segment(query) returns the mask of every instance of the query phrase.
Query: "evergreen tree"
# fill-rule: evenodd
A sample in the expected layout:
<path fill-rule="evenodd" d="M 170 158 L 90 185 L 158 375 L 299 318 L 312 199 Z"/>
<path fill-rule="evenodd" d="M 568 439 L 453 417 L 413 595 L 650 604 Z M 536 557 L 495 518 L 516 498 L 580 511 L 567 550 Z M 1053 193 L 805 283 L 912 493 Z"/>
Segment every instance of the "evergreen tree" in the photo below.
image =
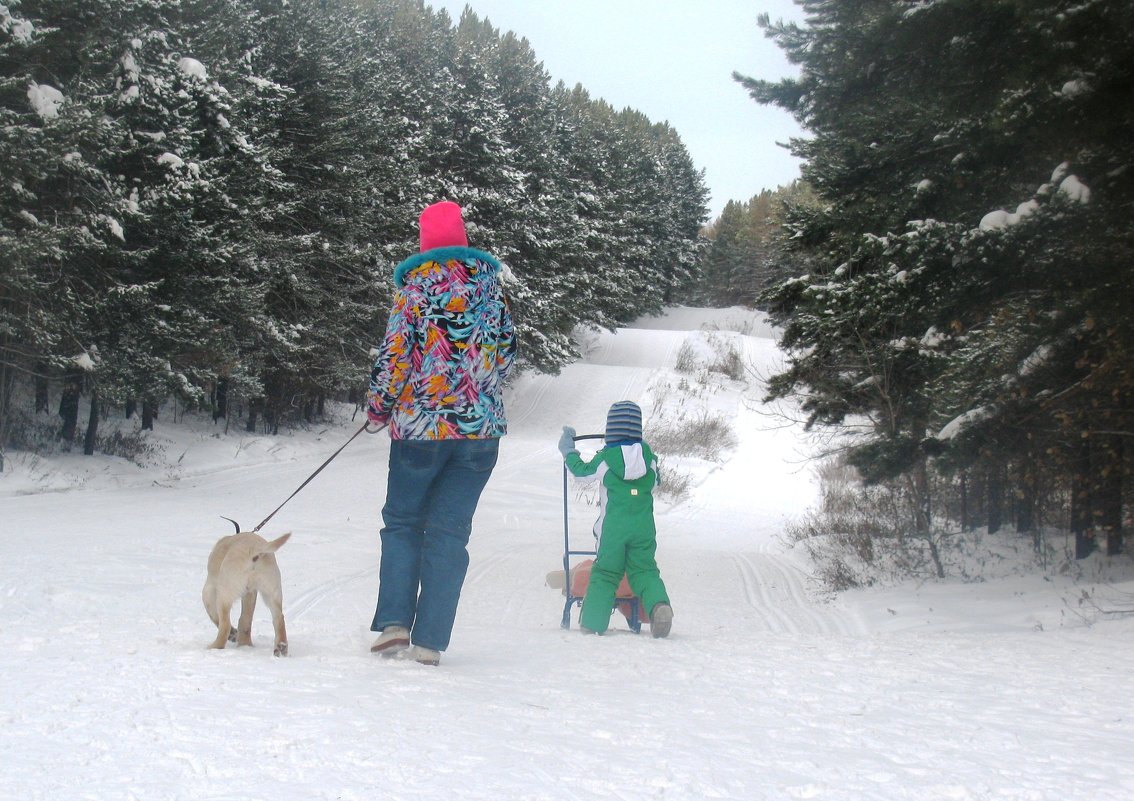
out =
<path fill-rule="evenodd" d="M 707 229 L 708 247 L 704 259 L 704 279 L 698 290 L 698 297 L 713 305 L 756 305 L 758 296 L 779 280 L 805 274 L 807 270 L 800 255 L 787 246 L 794 229 L 791 223 L 793 209 L 810 208 L 811 203 L 809 190 L 798 181 L 774 191 L 764 190 L 746 202 L 728 201 L 720 217 Z"/>
<path fill-rule="evenodd" d="M 751 267 L 747 260 L 742 235 L 747 214 L 746 205 L 730 199 L 712 227 L 710 247 L 706 256 L 704 273 L 706 277 L 699 294 L 709 303 L 719 306 L 728 306 L 739 302 L 744 295 Z"/>
<path fill-rule="evenodd" d="M 741 78 L 757 100 L 788 108 L 814 136 L 792 144 L 806 162 L 802 172 L 825 204 L 799 219 L 798 242 L 814 249 L 813 271 L 770 292 L 795 357 L 772 386 L 776 395 L 806 388 L 812 422 L 838 425 L 854 414 L 874 421 L 874 435 L 857 450 L 856 463 L 872 478 L 906 474 L 919 487 L 919 527 L 929 523 L 923 477 L 928 456 L 947 446 L 953 463 L 997 471 L 1006 462 L 1023 495 L 1028 495 L 1041 449 L 1076 462 L 1076 437 L 1105 438 L 1108 432 L 1130 430 L 1128 369 L 1117 367 L 1130 352 L 1130 328 L 1113 297 L 1117 287 L 1129 281 L 1131 183 L 1124 167 L 1133 120 L 1124 97 L 1134 72 L 1130 43 L 1134 11 L 1118 1 L 1081 5 L 953 0 L 913 5 L 885 0 L 832 4 L 804 0 L 809 26 L 762 24 L 803 70 L 802 77 L 774 83 Z M 1121 453 L 1113 446 L 1101 449 L 1111 474 L 1121 463 Z M 952 419 L 968 436 L 933 438 Z M 1090 411 L 1099 405 L 1101 391 L 1111 397 L 1103 418 Z M 983 447 L 965 447 L 965 439 L 983 441 Z"/>
<path fill-rule="evenodd" d="M 701 279 L 701 269 L 708 243 L 700 234 L 707 217 L 707 203 L 709 195 L 703 169 L 698 170 L 677 131 L 667 124 L 656 125 L 658 158 L 661 165 L 663 197 L 658 213 L 662 221 L 660 245 L 656 255 L 663 262 L 663 304 L 670 305 L 689 294 Z"/>
<path fill-rule="evenodd" d="M 172 394 L 188 404 L 206 406 L 218 380 L 246 390 L 258 387 L 259 360 L 279 339 L 289 346 L 292 333 L 272 326 L 263 311 L 268 262 L 260 258 L 261 234 L 278 211 L 270 201 L 282 179 L 259 144 L 256 110 L 261 104 L 279 100 L 279 90 L 251 71 L 248 55 L 259 34 L 260 19 L 244 4 L 213 0 L 170 4 L 160 20 L 123 19 L 120 35 L 108 38 L 118 49 L 110 114 L 124 130 L 123 146 L 104 155 L 122 181 L 136 215 L 125 229 L 124 246 L 134 256 L 131 268 L 117 272 L 105 308 L 99 310 L 107 379 L 121 401 L 139 395 L 145 409 L 155 408 Z"/>
<path fill-rule="evenodd" d="M 508 287 L 519 338 L 524 344 L 522 360 L 537 367 L 555 369 L 574 357 L 570 336 L 578 321 L 578 306 L 571 300 L 577 296 L 577 277 L 590 270 L 582 229 L 576 214 L 575 187 L 566 150 L 574 126 L 561 92 L 551 90 L 549 77 L 526 40 L 508 32 L 496 52 L 495 74 L 506 116 L 510 123 L 504 132 L 514 156 L 514 167 L 522 176 L 519 212 L 505 224 L 509 227 L 501 233 L 497 254 L 508 264 L 515 279 Z"/>
<path fill-rule="evenodd" d="M 411 181 L 411 165 L 398 150 L 406 138 L 401 117 L 388 112 L 391 102 L 398 94 L 390 52 L 393 13 L 387 6 L 360 9 L 351 4 L 294 3 L 269 16 L 255 57 L 265 76 L 287 89 L 285 102 L 269 108 L 261 136 L 270 147 L 272 163 L 286 178 L 273 200 L 283 212 L 276 215 L 261 246 L 262 259 L 273 266 L 264 300 L 275 330 L 294 332 L 286 344 L 265 353 L 263 392 L 254 399 L 254 408 L 274 427 L 283 416 L 313 418 L 325 398 L 357 387 L 375 330 L 384 322 L 388 294 L 387 245 L 404 246 L 406 224 L 390 203 Z"/>
<path fill-rule="evenodd" d="M 605 101 L 593 99 L 581 85 L 566 93 L 566 106 L 573 122 L 566 147 L 574 192 L 575 208 L 586 250 L 586 261 L 578 264 L 574 298 L 579 323 L 614 329 L 633 306 L 635 287 L 620 278 L 622 271 L 630 276 L 633 269 L 624 257 L 620 216 L 622 205 L 616 185 L 618 131 L 615 125 L 613 108 Z"/>
<path fill-rule="evenodd" d="M 98 366 L 98 351 L 93 339 L 98 307 L 120 260 L 117 245 L 123 238 L 123 222 L 131 208 L 115 174 L 104 171 L 99 158 L 116 144 L 121 135 L 114 121 L 104 113 L 110 87 L 95 77 L 109 68 L 105 47 L 97 44 L 107 37 L 116 19 L 107 3 L 93 3 L 81 10 L 50 2 L 30 2 L 5 8 L 0 19 L 0 88 L 0 153 L 6 178 L 0 196 L 4 209 L 0 235 L 6 253 L 0 296 L 0 360 L 0 435 L 9 426 L 12 380 L 15 375 L 35 375 L 40 381 L 64 373 L 68 376 L 60 406 L 63 438 L 69 443 L 77 429 L 78 394 L 85 384 L 75 365 L 89 371 Z M 139 13 L 160 4 L 140 4 Z"/>

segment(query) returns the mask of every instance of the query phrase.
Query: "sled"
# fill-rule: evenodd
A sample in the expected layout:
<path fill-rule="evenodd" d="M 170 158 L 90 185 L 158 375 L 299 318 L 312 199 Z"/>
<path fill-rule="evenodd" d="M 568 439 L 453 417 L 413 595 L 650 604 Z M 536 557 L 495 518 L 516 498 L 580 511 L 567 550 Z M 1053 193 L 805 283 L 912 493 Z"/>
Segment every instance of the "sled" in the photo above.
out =
<path fill-rule="evenodd" d="M 564 539 L 563 562 L 563 590 L 565 597 L 561 626 L 565 630 L 571 628 L 572 607 L 581 607 L 589 583 L 592 566 L 597 553 L 593 548 L 589 550 L 572 548 L 571 541 L 568 500 L 569 496 L 569 472 L 564 461 L 563 468 L 563 529 Z M 626 618 L 629 628 L 636 633 L 640 633 L 643 620 L 641 601 L 631 591 L 627 579 L 624 575 L 616 591 L 613 609 L 617 609 Z M 604 439 L 604 434 L 575 435 L 574 441 L 597 439 Z"/>

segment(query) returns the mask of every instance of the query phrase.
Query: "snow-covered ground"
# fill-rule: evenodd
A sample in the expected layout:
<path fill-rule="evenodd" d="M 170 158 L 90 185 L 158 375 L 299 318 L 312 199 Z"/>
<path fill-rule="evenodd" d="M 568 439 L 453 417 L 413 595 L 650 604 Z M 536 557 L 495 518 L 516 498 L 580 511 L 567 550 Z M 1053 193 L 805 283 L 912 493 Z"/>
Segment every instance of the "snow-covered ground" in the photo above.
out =
<path fill-rule="evenodd" d="M 557 376 L 523 376 L 509 393 L 510 433 L 475 520 L 470 567 L 451 647 L 437 669 L 369 654 L 388 439 L 363 435 L 271 520 L 264 533 L 295 532 L 280 554 L 291 656 L 272 658 L 270 618 L 261 603 L 253 626 L 254 648 L 205 650 L 215 634 L 200 601 L 207 553 L 233 517 L 250 529 L 360 426 L 345 409 L 334 423 L 269 439 L 192 420 L 159 424 L 160 460 L 148 470 L 105 457 L 14 455 L 12 469 L 0 476 L 0 798 L 6 801 L 420 799 L 552 800 L 735 799 L 1114 801 L 1134 799 L 1134 617 L 1081 613 L 1084 595 L 1117 611 L 1134 606 L 1134 580 L 1097 582 L 1019 574 L 980 583 L 918 583 L 820 598 L 801 554 L 785 545 L 783 526 L 814 502 L 817 490 L 803 457 L 808 443 L 759 409 L 760 387 L 709 375 L 707 384 L 673 370 L 682 353 L 711 353 L 714 341 L 733 341 L 763 371 L 778 358 L 769 326 L 749 312 L 680 309 L 613 334 L 589 334 L 584 357 Z M 562 475 L 556 444 L 562 424 L 599 432 L 611 401 L 638 399 L 651 419 L 695 423 L 706 413 L 730 418 L 740 441 L 721 464 L 675 459 L 694 485 L 685 501 L 659 505 L 659 562 L 675 608 L 674 633 L 664 641 L 630 633 L 620 621 L 601 639 L 560 628 L 562 597 L 544 583 L 562 555 Z M 586 537 L 593 514 L 586 488 L 571 487 L 572 530 Z"/>

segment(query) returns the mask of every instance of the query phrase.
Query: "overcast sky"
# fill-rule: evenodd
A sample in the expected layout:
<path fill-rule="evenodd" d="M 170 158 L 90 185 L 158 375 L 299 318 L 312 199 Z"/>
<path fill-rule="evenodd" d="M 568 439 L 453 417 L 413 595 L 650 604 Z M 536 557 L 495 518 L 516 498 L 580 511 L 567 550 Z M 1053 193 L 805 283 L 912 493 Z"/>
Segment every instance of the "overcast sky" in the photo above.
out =
<path fill-rule="evenodd" d="M 679 133 L 697 167 L 705 170 L 711 217 L 716 218 L 729 200 L 747 200 L 764 189 L 774 189 L 799 177 L 798 161 L 777 144 L 802 133 L 793 119 L 779 108 L 759 106 L 731 76 L 734 70 L 749 76 L 774 80 L 798 72 L 756 25 L 757 16 L 765 11 L 774 19 L 802 21 L 802 12 L 788 0 L 449 0 L 425 0 L 436 9 L 444 8 L 457 21 L 466 4 L 496 27 L 526 37 L 554 83 L 561 79 L 569 86 L 581 83 L 593 97 L 600 97 L 619 109 L 630 105 L 656 122 L 668 121 Z"/>

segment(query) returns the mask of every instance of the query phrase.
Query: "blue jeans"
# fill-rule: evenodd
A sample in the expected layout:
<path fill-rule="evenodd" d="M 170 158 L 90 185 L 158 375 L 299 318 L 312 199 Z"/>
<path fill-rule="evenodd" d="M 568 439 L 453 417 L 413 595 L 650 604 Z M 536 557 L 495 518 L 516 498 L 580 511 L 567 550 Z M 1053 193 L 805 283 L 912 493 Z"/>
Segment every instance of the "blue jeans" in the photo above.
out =
<path fill-rule="evenodd" d="M 394 625 L 410 628 L 412 643 L 441 652 L 448 647 L 469 559 L 467 549 L 472 520 L 480 496 L 498 459 L 499 439 L 483 439 L 426 441 L 420 440 L 395 440 L 391 442 L 387 494 L 382 513 L 380 581 L 377 605 L 371 628 L 375 632 Z"/>

